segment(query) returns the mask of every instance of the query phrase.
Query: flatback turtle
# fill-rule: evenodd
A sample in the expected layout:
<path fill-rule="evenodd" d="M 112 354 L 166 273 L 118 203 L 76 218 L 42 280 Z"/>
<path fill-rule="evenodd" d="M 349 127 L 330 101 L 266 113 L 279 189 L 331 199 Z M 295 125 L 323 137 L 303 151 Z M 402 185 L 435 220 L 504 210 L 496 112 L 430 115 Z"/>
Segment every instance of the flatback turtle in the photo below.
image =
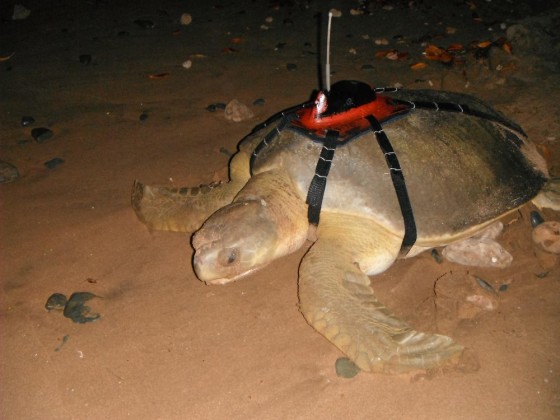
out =
<path fill-rule="evenodd" d="M 314 100 L 284 111 L 254 129 L 240 144 L 230 163 L 230 182 L 190 188 L 154 187 L 135 182 L 131 201 L 138 218 L 151 229 L 193 232 L 194 269 L 199 279 L 209 284 L 223 284 L 238 279 L 303 246 L 308 238 L 314 241 L 299 267 L 299 307 L 307 322 L 365 371 L 392 373 L 437 367 L 458 359 L 464 348 L 445 335 L 422 333 L 391 313 L 375 296 L 369 277 L 387 270 L 398 259 L 471 237 L 505 215 L 531 200 L 539 206 L 560 209 L 560 181 L 549 178 L 545 162 L 520 127 L 472 96 L 440 91 L 377 89 L 358 81 L 340 81 Z"/>

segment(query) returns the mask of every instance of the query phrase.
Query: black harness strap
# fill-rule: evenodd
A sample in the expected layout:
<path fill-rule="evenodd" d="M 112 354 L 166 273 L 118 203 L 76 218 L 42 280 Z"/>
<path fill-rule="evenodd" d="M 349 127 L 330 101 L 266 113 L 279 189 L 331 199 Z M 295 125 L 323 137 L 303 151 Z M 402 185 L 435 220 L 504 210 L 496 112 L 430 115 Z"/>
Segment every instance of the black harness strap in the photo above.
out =
<path fill-rule="evenodd" d="M 292 114 L 292 120 L 295 116 L 293 115 L 296 111 L 312 106 L 314 103 L 309 101 L 304 103 L 285 109 L 275 114 L 270 117 L 264 122 L 256 126 L 252 129 L 251 134 L 256 132 L 264 128 L 265 128 L 279 119 L 287 116 Z"/>
<path fill-rule="evenodd" d="M 308 219 L 311 224 L 318 225 L 320 217 L 321 208 L 327 180 L 331 165 L 337 145 L 338 131 L 328 130 L 324 141 L 322 150 L 316 166 L 315 174 L 310 184 L 306 201 L 308 205 Z"/>
<path fill-rule="evenodd" d="M 264 137 L 262 141 L 257 145 L 252 154 L 250 158 L 250 172 L 252 176 L 254 162 L 258 154 L 276 138 L 281 132 L 296 116 L 296 114 L 288 114 L 286 115 L 282 115 L 282 119 L 276 127 Z M 261 127 L 266 127 L 266 125 L 262 123 Z M 254 133 L 257 130 L 253 130 Z"/>
<path fill-rule="evenodd" d="M 374 116 L 370 115 L 365 117 L 369 121 L 371 128 L 384 155 L 389 169 L 403 218 L 405 231 L 400 251 L 400 256 L 406 256 L 416 241 L 417 237 L 417 231 L 414 216 L 403 173 L 396 154 L 387 136 L 378 120 Z"/>
<path fill-rule="evenodd" d="M 493 115 L 472 108 L 465 104 L 442 102 L 414 101 L 397 100 L 395 101 L 402 104 L 408 104 L 412 106 L 412 109 L 423 109 L 458 113 L 462 113 L 501 124 L 509 129 L 520 133 L 526 135 L 520 126 L 498 115 Z"/>

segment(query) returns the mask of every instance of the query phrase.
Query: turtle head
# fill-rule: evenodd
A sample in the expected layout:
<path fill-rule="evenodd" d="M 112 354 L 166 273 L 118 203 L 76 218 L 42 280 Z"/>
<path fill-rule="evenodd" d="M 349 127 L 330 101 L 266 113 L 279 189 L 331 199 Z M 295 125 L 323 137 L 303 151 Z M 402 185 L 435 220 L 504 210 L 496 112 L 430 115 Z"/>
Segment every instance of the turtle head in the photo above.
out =
<path fill-rule="evenodd" d="M 193 237 L 192 243 L 195 250 L 193 261 L 194 269 L 199 279 L 210 284 L 223 284 L 237 279 L 253 271 L 266 265 L 278 256 L 280 237 L 277 226 L 269 216 L 265 200 L 248 200 L 233 203 L 219 210 L 210 217 Z"/>

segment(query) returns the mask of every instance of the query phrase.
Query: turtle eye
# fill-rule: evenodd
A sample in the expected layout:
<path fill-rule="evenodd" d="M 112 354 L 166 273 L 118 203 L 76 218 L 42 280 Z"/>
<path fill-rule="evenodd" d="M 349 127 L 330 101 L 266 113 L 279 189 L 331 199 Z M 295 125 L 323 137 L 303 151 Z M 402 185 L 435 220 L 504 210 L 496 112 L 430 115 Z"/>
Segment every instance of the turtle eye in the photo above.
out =
<path fill-rule="evenodd" d="M 226 248 L 226 249 L 221 250 L 219 255 L 218 260 L 221 265 L 226 266 L 231 265 L 237 261 L 238 255 L 239 253 L 237 248 Z"/>

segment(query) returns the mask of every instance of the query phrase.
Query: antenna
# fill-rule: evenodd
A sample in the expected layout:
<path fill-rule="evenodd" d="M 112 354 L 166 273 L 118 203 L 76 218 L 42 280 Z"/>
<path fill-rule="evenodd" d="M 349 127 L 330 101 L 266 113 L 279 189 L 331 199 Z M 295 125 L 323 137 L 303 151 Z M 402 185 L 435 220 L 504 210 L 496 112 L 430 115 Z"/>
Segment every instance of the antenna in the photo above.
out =
<path fill-rule="evenodd" d="M 329 92 L 330 90 L 330 47 L 331 25 L 333 13 L 331 9 L 328 14 L 327 37 L 326 54 L 325 73 L 325 77 L 326 91 Z"/>
<path fill-rule="evenodd" d="M 342 15 L 340 11 L 336 9 L 330 9 L 328 13 L 327 37 L 326 53 L 325 61 L 325 82 L 326 92 L 330 91 L 330 49 L 331 27 L 332 17 L 339 17 Z"/>

